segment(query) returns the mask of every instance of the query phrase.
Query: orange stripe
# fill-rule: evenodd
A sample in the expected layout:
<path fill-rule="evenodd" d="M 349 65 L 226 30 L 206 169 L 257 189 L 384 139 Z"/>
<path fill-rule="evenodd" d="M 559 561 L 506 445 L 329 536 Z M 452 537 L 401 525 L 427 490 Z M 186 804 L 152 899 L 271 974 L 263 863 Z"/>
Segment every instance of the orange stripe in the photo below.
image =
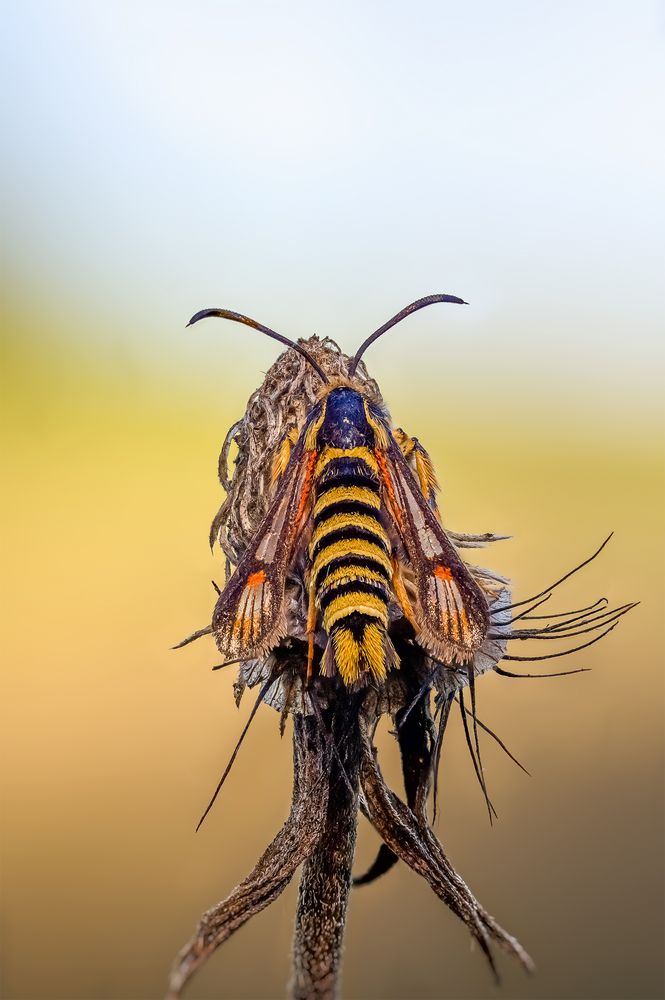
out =
<path fill-rule="evenodd" d="M 295 529 L 297 530 L 300 525 L 310 493 L 317 456 L 317 451 L 310 451 L 308 455 L 307 466 L 301 494 L 295 517 Z"/>
<path fill-rule="evenodd" d="M 397 501 L 392 481 L 385 456 L 381 451 L 375 448 L 374 453 L 379 469 L 380 474 L 387 492 L 389 503 L 392 509 L 393 516 L 399 528 L 403 530 L 403 522 L 402 513 Z"/>

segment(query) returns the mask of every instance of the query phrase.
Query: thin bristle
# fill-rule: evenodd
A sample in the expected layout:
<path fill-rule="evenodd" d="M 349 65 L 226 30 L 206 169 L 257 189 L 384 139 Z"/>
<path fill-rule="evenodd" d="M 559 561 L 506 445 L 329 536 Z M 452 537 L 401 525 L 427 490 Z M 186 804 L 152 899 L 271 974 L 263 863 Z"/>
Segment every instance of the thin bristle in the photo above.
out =
<path fill-rule="evenodd" d="M 554 583 L 545 588 L 543 591 L 527 599 L 503 607 L 502 610 L 511 610 L 515 608 L 534 601 L 553 590 L 576 573 L 594 560 L 604 548 L 613 536 L 613 532 L 611 532 L 596 551 L 588 558 L 582 562 Z"/>
<path fill-rule="evenodd" d="M 566 632 L 572 625 L 576 628 L 580 628 L 593 623 L 597 624 L 605 620 L 610 621 L 620 618 L 631 610 L 638 606 L 639 602 L 633 602 L 628 604 L 620 606 L 614 609 L 604 609 L 589 617 L 582 615 L 569 619 L 558 624 L 551 625 L 546 627 L 545 631 L 551 634 Z"/>
<path fill-rule="evenodd" d="M 439 716 L 438 727 L 435 742 L 433 756 L 433 819 L 436 820 L 438 808 L 438 794 L 439 772 L 440 762 L 443 740 L 449 717 L 453 699 L 452 694 L 443 699 L 437 709 Z"/>
<path fill-rule="evenodd" d="M 526 774 L 531 777 L 530 773 L 512 753 L 494 731 L 485 724 L 476 716 L 475 720 L 478 726 L 496 741 L 501 748 L 514 763 Z"/>
<path fill-rule="evenodd" d="M 201 637 L 212 633 L 212 624 L 196 631 L 172 647 L 171 648 L 175 650 L 183 647 Z"/>
<path fill-rule="evenodd" d="M 501 633 L 490 633 L 488 637 L 492 639 L 523 640 L 542 640 L 553 641 L 576 636 L 584 634 L 604 628 L 611 622 L 615 622 L 635 607 L 635 603 L 604 612 L 592 619 L 582 620 L 572 620 L 552 627 L 540 629 L 522 629 L 507 634 Z"/>
<path fill-rule="evenodd" d="M 211 799 L 200 819 L 196 828 L 197 833 L 211 809 L 232 767 L 244 739 L 263 699 L 274 679 L 270 676 L 260 690 L 247 722 L 244 727 L 239 738 L 229 761 L 223 773 Z"/>
<path fill-rule="evenodd" d="M 214 671 L 219 670 L 223 668 L 234 664 L 247 662 L 245 657 L 241 657 L 237 658 L 231 659 L 216 665 L 211 668 Z"/>
<path fill-rule="evenodd" d="M 469 688 L 471 700 L 471 711 L 473 722 L 473 726 L 475 747 L 479 768 L 483 781 L 483 785 L 486 791 L 486 782 L 480 748 L 479 737 L 476 714 L 476 704 L 475 677 L 472 665 L 468 665 L 468 672 Z"/>
<path fill-rule="evenodd" d="M 458 704 L 460 708 L 461 716 L 466 740 L 476 776 L 483 792 L 491 825 L 493 822 L 493 814 L 498 820 L 498 815 L 489 797 L 481 770 L 476 758 L 467 719 L 467 713 L 464 705 L 464 701 L 461 689 L 458 696 Z"/>
<path fill-rule="evenodd" d="M 572 654 L 588 647 L 599 641 L 611 632 L 619 624 L 615 622 L 612 626 L 588 642 L 573 648 L 555 653 L 541 656 L 519 656 L 506 654 L 502 659 L 518 661 L 534 661 L 550 659 Z"/>
<path fill-rule="evenodd" d="M 583 672 L 590 672 L 590 668 L 577 668 L 564 671 L 541 674 L 520 674 L 508 671 L 496 666 L 493 671 L 502 676 L 513 678 L 529 678 L 533 679 L 540 678 L 551 678 L 555 677 L 566 676 Z"/>
<path fill-rule="evenodd" d="M 525 617 L 529 619 L 538 620 L 543 619 L 562 618 L 587 612 L 596 608 L 604 602 L 605 604 L 609 603 L 607 597 L 601 597 L 593 604 L 584 608 L 576 609 L 567 612 L 553 613 L 542 615 L 531 615 L 529 612 L 523 613 L 518 617 Z"/>
<path fill-rule="evenodd" d="M 534 610 L 547 602 L 552 597 L 551 593 L 547 593 L 541 600 L 531 605 L 531 607 L 526 609 L 518 615 L 506 622 L 505 626 L 510 625 L 519 620 L 528 616 L 530 611 Z M 490 617 L 493 613 L 497 613 L 505 609 L 500 607 L 494 611 L 494 609 L 490 610 Z M 542 616 L 546 618 L 550 616 Z"/>
<path fill-rule="evenodd" d="M 438 669 L 438 666 L 432 670 L 427 678 L 423 683 L 415 696 L 407 707 L 397 727 L 398 732 L 402 728 L 413 710 L 424 695 L 431 686 Z"/>

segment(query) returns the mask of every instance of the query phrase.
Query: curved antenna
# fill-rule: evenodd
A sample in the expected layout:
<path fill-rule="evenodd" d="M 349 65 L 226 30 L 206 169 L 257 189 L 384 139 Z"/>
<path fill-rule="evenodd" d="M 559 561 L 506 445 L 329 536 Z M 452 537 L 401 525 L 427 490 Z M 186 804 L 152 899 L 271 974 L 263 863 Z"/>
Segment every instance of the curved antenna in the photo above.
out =
<path fill-rule="evenodd" d="M 455 296 L 444 294 L 434 294 L 417 300 L 408 305 L 368 337 L 362 344 L 351 361 L 348 372 L 349 376 L 353 377 L 362 356 L 370 345 L 392 327 L 413 313 L 427 306 L 437 303 L 445 302 L 459 304 L 469 304 L 464 300 Z"/>
<path fill-rule="evenodd" d="M 205 318 L 216 317 L 231 320 L 253 328 L 280 342 L 293 349 L 307 360 L 317 373 L 324 383 L 329 383 L 329 379 L 323 370 L 306 349 L 299 344 L 250 318 L 242 314 L 225 309 L 209 308 L 197 312 L 190 320 L 187 325 L 188 327 Z"/>

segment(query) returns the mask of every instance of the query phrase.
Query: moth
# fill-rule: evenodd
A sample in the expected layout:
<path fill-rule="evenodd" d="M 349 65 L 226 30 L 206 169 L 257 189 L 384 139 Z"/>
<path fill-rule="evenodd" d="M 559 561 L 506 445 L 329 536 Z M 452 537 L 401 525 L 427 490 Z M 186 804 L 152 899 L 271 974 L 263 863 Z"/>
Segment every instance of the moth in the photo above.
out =
<path fill-rule="evenodd" d="M 285 344 L 304 356 L 321 380 L 321 390 L 298 433 L 287 433 L 276 453 L 272 473 L 272 495 L 268 510 L 216 602 L 211 628 L 221 654 L 233 662 L 266 657 L 287 635 L 286 582 L 295 575 L 302 579 L 307 605 L 307 685 L 316 676 L 339 679 L 350 688 L 384 680 L 400 663 L 388 630 L 396 610 L 412 629 L 413 639 L 431 658 L 446 666 L 469 663 L 489 632 L 489 610 L 486 597 L 443 529 L 436 501 L 437 481 L 431 460 L 419 441 L 391 425 L 387 412 L 364 381 L 357 377 L 358 364 L 367 348 L 387 330 L 418 309 L 440 302 L 465 304 L 459 297 L 441 294 L 424 297 L 407 306 L 365 340 L 351 360 L 346 375 L 330 378 L 303 346 L 243 315 L 223 309 L 205 309 L 195 314 L 189 325 L 212 315 L 248 325 Z"/>

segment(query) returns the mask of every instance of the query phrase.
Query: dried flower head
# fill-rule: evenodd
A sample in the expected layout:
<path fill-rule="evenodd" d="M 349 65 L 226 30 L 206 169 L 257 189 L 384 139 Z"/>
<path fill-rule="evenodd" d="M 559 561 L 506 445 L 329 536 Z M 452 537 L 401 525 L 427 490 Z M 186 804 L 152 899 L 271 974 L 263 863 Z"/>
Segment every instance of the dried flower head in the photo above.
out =
<path fill-rule="evenodd" d="M 221 787 L 254 714 L 263 701 L 279 712 L 282 733 L 289 715 L 293 720 L 294 784 L 290 816 L 249 875 L 221 903 L 204 913 L 193 937 L 178 956 L 170 978 L 171 997 L 177 997 L 198 967 L 239 927 L 278 897 L 302 864 L 293 953 L 292 995 L 296 998 L 330 998 L 336 995 L 349 888 L 372 882 L 400 859 L 425 879 L 439 897 L 465 923 L 497 976 L 493 946 L 498 946 L 530 971 L 533 963 L 521 945 L 487 913 L 452 866 L 427 817 L 430 798 L 436 813 L 436 780 L 447 721 L 454 705 L 460 712 L 469 752 L 491 819 L 494 813 L 484 777 L 478 729 L 483 729 L 515 760 L 498 737 L 479 719 L 476 710 L 476 678 L 491 669 L 505 677 L 549 676 L 553 674 L 517 674 L 498 665 L 504 660 L 533 661 L 568 655 L 604 637 L 633 605 L 610 609 L 604 599 L 572 612 L 536 613 L 557 588 L 589 559 L 530 599 L 513 601 L 508 580 L 487 569 L 462 563 L 484 597 L 488 624 L 482 641 L 469 656 L 447 656 L 419 643 L 417 625 L 409 611 L 417 602 L 417 581 L 407 565 L 393 586 L 404 589 L 386 607 L 387 632 L 396 656 L 384 672 L 367 670 L 352 681 L 322 667 L 326 636 L 319 628 L 313 636 L 306 563 L 293 561 L 286 577 L 285 622 L 278 642 L 262 655 L 241 660 L 235 688 L 238 703 L 246 688 L 259 688 L 250 718 L 210 804 Z M 288 462 L 288 451 L 300 437 L 320 399 L 324 378 L 359 387 L 390 429 L 435 515 L 436 480 L 428 455 L 417 441 L 393 426 L 378 387 L 358 357 L 348 358 L 331 340 L 312 337 L 281 354 L 249 401 L 244 416 L 230 428 L 220 454 L 219 477 L 227 495 L 212 524 L 210 545 L 219 544 L 226 558 L 227 577 L 247 551 L 274 502 L 274 484 Z M 372 738 L 383 714 L 391 715 L 402 761 L 405 801 L 388 787 L 382 776 Z M 358 810 L 367 817 L 383 841 L 375 861 L 364 875 L 351 879 Z M 573 646 L 538 655 L 509 655 L 512 641 L 562 641 L 585 637 Z M 459 553 L 495 542 L 505 536 L 463 534 L 445 528 L 447 537 Z M 181 646 L 214 631 L 214 622 L 182 641 Z M 230 456 L 233 447 L 238 450 L 230 472 Z"/>

